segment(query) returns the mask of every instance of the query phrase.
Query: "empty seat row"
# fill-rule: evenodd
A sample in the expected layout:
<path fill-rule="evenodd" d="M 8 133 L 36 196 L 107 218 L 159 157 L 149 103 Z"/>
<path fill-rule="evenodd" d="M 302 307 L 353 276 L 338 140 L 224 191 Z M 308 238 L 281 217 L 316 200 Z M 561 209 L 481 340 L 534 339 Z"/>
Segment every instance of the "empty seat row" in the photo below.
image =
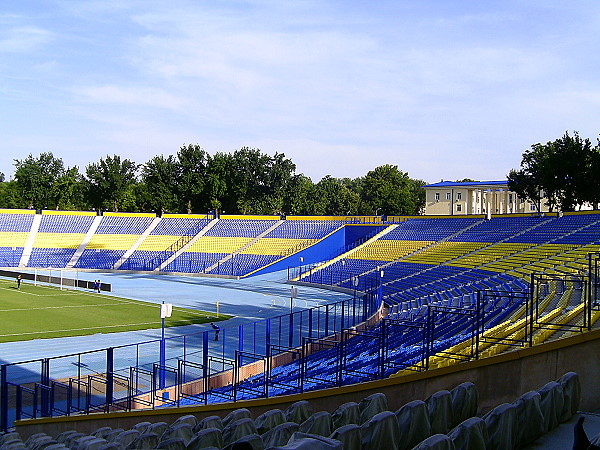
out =
<path fill-rule="evenodd" d="M 0 435 L 0 447 L 4 449 L 36 448 L 57 449 L 67 448 L 104 450 L 111 449 L 153 449 L 250 448 L 254 449 L 277 448 L 315 448 L 395 450 L 444 448 L 455 449 L 517 449 L 529 444 L 561 423 L 567 421 L 577 412 L 581 395 L 581 389 L 578 375 L 570 371 L 555 382 L 550 382 L 538 390 L 525 393 L 513 402 L 499 405 L 482 416 L 478 416 L 479 396 L 476 386 L 470 382 L 463 383 L 450 390 L 440 390 L 424 400 L 414 400 L 404 405 L 394 412 L 389 411 L 387 397 L 381 393 L 373 394 L 357 402 L 342 403 L 334 411 L 314 411 L 310 402 L 303 400 L 292 404 L 286 410 L 272 409 L 253 419 L 250 410 L 243 408 L 237 409 L 222 417 L 214 415 L 199 419 L 190 414 L 180 416 L 170 425 L 164 422 L 140 422 L 128 430 L 104 426 L 87 435 L 75 430 L 66 431 L 54 437 L 44 433 L 34 434 L 24 441 L 17 432 Z"/>

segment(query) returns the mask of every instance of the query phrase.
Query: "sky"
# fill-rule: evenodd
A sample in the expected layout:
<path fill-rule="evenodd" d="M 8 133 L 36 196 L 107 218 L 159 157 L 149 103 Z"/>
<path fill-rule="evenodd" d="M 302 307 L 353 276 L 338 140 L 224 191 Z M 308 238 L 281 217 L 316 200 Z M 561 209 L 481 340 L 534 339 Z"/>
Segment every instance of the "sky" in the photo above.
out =
<path fill-rule="evenodd" d="M 600 2 L 595 0 L 570 2 L 547 0 L 462 1 L 346 0 L 169 0 L 21 0 L 0 5 L 0 171 L 11 179 L 15 161 L 49 151 L 84 174 L 86 165 L 116 154 L 142 165 L 156 155 L 176 154 L 182 145 L 198 144 L 210 153 L 234 151 L 245 146 L 261 149 L 266 154 L 283 153 L 296 164 L 296 171 L 317 180 L 325 176 L 356 178 L 382 164 L 392 164 L 413 177 L 429 182 L 464 179 L 502 180 L 511 168 L 518 168 L 524 151 L 533 144 L 560 138 L 567 130 L 596 141 L 600 128 L 600 37 Z"/>

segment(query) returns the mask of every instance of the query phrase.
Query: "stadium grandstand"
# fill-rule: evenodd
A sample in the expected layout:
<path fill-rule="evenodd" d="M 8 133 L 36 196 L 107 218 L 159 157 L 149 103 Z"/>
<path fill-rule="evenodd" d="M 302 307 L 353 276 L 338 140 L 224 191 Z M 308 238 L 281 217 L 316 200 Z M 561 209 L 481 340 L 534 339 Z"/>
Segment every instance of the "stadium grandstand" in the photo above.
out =
<path fill-rule="evenodd" d="M 185 334 L 166 347 L 163 339 L 137 344 L 56 356 L 0 363 L 0 448 L 369 448 L 523 448 L 535 442 L 553 442 L 552 433 L 569 424 L 569 440 L 580 410 L 594 411 L 600 404 L 597 382 L 600 370 L 587 356 L 600 352 L 598 277 L 600 254 L 600 212 L 400 217 L 303 217 L 154 214 L 0 210 L 0 266 L 17 274 L 51 268 L 65 273 L 108 272 L 147 277 L 164 275 L 229 279 L 232 290 L 238 281 L 280 271 L 291 286 L 315 287 L 345 295 L 313 307 L 291 309 L 289 313 L 231 325 L 222 322 L 220 338 L 211 328 Z"/>

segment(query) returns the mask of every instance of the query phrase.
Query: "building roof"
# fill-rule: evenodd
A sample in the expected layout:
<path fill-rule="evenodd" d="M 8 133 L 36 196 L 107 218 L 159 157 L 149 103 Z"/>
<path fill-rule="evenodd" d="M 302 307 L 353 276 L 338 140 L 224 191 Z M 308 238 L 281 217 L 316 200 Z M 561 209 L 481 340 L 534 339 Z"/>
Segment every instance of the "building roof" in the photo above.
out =
<path fill-rule="evenodd" d="M 422 187 L 427 188 L 454 187 L 466 187 L 497 186 L 507 186 L 507 180 L 503 180 L 501 181 L 482 181 L 464 182 L 442 181 L 437 183 L 425 185 Z"/>

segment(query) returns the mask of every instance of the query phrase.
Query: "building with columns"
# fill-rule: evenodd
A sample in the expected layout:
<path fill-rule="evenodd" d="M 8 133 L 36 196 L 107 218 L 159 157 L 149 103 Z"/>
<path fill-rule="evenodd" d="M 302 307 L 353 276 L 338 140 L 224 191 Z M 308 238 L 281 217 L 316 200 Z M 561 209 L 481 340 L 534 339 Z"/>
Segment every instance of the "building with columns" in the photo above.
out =
<path fill-rule="evenodd" d="M 520 199 L 514 191 L 509 191 L 507 181 L 450 182 L 452 181 L 443 181 L 423 186 L 426 192 L 425 215 L 453 215 L 525 213 L 532 214 L 540 212 L 548 212 L 548 205 L 543 198 L 540 204 Z"/>

